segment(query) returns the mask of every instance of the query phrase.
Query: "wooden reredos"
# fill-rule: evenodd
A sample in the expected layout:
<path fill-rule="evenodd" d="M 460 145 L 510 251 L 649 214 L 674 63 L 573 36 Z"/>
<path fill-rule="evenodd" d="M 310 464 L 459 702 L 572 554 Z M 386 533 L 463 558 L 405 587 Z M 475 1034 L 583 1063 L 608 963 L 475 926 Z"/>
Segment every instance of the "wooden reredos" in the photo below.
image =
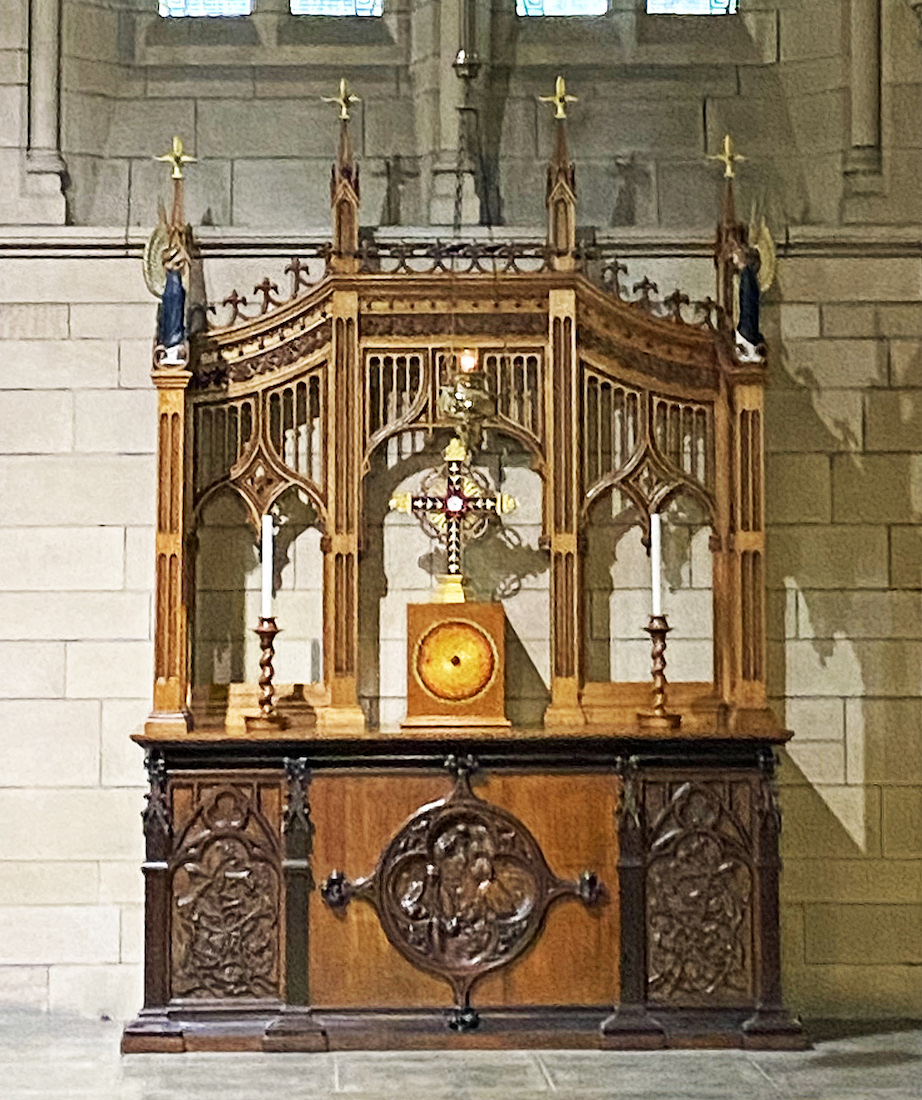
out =
<path fill-rule="evenodd" d="M 319 729 L 361 731 L 366 723 L 358 702 L 358 588 L 362 549 L 363 480 L 374 452 L 397 433 L 447 427 L 436 398 L 460 344 L 476 350 L 498 405 L 492 424 L 525 446 L 543 483 L 543 543 L 550 558 L 551 682 L 545 725 L 551 729 L 637 733 L 636 712 L 649 699 L 649 685 L 589 682 L 586 673 L 582 569 L 584 536 L 592 506 L 615 488 L 633 504 L 643 525 L 680 493 L 695 500 L 710 524 L 713 561 L 714 682 L 670 685 L 670 706 L 682 715 L 683 735 L 770 736 L 776 727 L 765 702 L 763 460 L 762 422 L 764 366 L 737 361 L 732 334 L 732 249 L 746 234 L 734 215 L 729 178 L 716 255 L 720 301 L 690 302 L 679 290 L 661 302 L 649 280 L 624 289 L 617 258 L 577 245 L 575 180 L 567 149 L 565 119 L 560 119 L 548 181 L 547 244 L 360 241 L 358 175 L 344 118 L 332 183 L 332 245 L 323 256 L 291 262 L 288 300 L 267 280 L 256 289 L 256 306 L 233 294 L 225 301 L 231 321 L 193 337 L 187 364 L 154 363 L 153 378 L 159 393 L 159 500 L 157 532 L 155 689 L 149 735 L 190 728 L 187 615 L 192 603 L 194 539 L 203 508 L 216 492 L 231 486 L 258 532 L 260 516 L 292 486 L 308 497 L 322 527 L 324 702 Z"/>

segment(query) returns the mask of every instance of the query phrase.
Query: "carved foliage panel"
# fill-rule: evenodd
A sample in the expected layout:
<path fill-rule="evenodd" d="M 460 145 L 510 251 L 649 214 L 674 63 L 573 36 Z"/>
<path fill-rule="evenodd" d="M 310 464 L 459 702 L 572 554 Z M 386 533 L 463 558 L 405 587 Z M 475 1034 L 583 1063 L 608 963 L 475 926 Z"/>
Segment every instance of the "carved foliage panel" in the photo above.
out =
<path fill-rule="evenodd" d="M 754 978 L 753 941 L 754 851 L 757 802 L 752 777 L 704 777 L 693 780 L 647 780 L 644 784 L 643 807 L 646 826 L 646 901 L 647 995 L 650 1002 L 702 1007 L 752 1003 Z"/>
<path fill-rule="evenodd" d="M 283 926 L 280 917 L 282 901 L 282 851 L 281 847 L 282 787 L 280 778 L 233 777 L 219 776 L 173 777 L 170 785 L 175 841 L 171 862 L 171 996 L 177 998 L 280 998 L 282 986 Z"/>

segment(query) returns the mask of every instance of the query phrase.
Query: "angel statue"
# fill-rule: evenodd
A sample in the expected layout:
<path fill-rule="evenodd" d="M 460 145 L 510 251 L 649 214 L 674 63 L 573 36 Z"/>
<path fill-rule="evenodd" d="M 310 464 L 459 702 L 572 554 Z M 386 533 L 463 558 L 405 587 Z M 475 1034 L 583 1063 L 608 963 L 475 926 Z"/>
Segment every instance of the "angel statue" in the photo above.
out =
<path fill-rule="evenodd" d="M 776 252 L 774 242 L 763 215 L 757 220 L 754 213 L 746 239 L 733 250 L 733 261 L 738 273 L 737 302 L 737 319 L 735 339 L 737 357 L 740 362 L 762 362 L 765 357 L 764 339 L 760 330 L 760 313 L 761 295 L 768 290 L 774 281 L 776 265 Z"/>
<path fill-rule="evenodd" d="M 143 265 L 145 281 L 151 293 L 160 300 L 157 324 L 157 355 L 161 362 L 180 363 L 185 361 L 187 332 L 186 319 L 186 288 L 190 273 L 189 230 L 185 224 L 183 182 L 183 166 L 195 159 L 185 154 L 181 139 L 174 136 L 171 149 L 166 155 L 154 158 L 170 164 L 173 187 L 173 203 L 169 218 L 162 202 L 158 204 L 158 222 L 145 247 Z"/>

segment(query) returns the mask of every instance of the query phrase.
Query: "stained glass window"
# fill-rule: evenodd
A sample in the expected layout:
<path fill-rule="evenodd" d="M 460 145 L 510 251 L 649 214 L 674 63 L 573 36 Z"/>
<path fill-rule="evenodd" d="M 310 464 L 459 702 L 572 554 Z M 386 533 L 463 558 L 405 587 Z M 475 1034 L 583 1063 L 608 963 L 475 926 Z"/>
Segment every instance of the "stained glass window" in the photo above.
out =
<path fill-rule="evenodd" d="M 605 14 L 608 10 L 608 0 L 516 0 L 516 11 L 519 16 L 592 16 Z"/>
<path fill-rule="evenodd" d="M 249 15 L 253 8 L 253 0 L 159 0 L 159 15 L 166 17 L 184 17 L 233 16 Z M 290 0 L 290 12 L 295 15 L 345 16 L 380 16 L 383 11 L 384 0 Z"/>
<path fill-rule="evenodd" d="M 383 11 L 383 0 L 290 0 L 290 10 L 293 15 L 349 16 L 380 16 Z"/>
<path fill-rule="evenodd" d="M 251 11 L 251 0 L 159 0 L 159 15 L 166 17 L 181 17 L 242 16 L 249 15 Z"/>
<path fill-rule="evenodd" d="M 647 14 L 711 15 L 736 13 L 738 9 L 738 0 L 647 0 Z"/>

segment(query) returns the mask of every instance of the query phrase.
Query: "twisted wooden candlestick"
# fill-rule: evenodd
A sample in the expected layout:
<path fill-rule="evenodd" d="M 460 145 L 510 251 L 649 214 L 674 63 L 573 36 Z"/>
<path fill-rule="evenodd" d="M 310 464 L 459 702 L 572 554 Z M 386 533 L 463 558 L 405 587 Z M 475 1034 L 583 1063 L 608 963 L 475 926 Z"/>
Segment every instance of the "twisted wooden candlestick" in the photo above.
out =
<path fill-rule="evenodd" d="M 255 631 L 260 639 L 261 651 L 259 662 L 260 669 L 259 684 L 259 704 L 260 712 L 258 716 L 247 716 L 245 720 L 247 730 L 275 730 L 287 727 L 288 720 L 276 710 L 273 699 L 274 693 L 273 687 L 274 671 L 273 667 L 274 647 L 274 638 L 280 632 L 274 617 L 264 617 L 260 616 L 259 624 Z"/>
<path fill-rule="evenodd" d="M 674 730 L 681 725 L 681 715 L 668 712 L 666 708 L 666 696 L 667 682 L 665 673 L 666 665 L 666 636 L 671 631 L 665 615 L 651 616 L 648 624 L 644 629 L 650 636 L 652 644 L 652 685 L 653 707 L 651 712 L 638 712 L 638 723 L 644 729 L 658 731 Z"/>

